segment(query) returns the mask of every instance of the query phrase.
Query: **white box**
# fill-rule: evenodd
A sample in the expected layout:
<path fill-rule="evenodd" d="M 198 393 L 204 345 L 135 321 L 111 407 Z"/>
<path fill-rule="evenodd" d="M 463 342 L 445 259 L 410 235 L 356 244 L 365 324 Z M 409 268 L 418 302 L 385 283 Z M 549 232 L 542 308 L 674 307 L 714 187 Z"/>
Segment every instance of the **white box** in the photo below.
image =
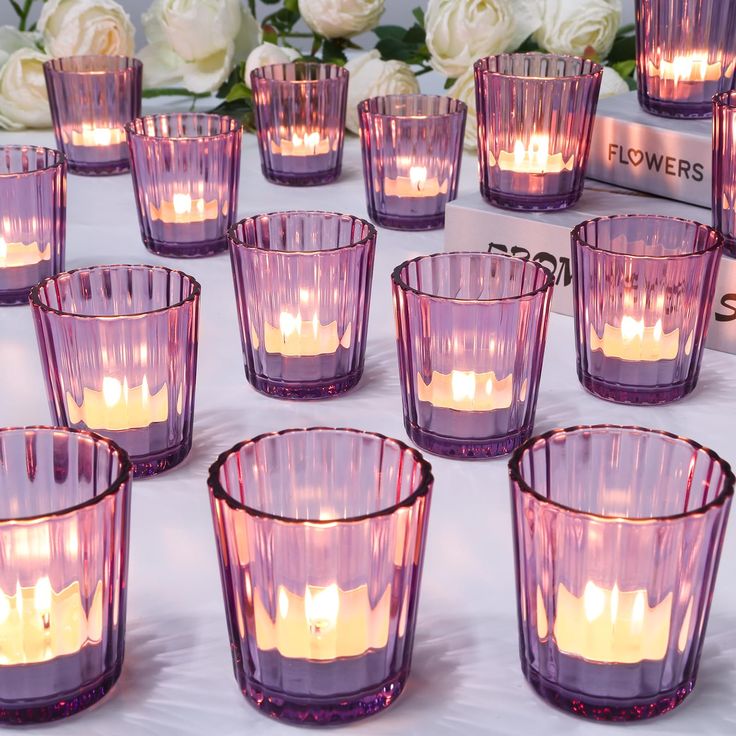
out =
<path fill-rule="evenodd" d="M 554 272 L 556 284 L 552 305 L 553 311 L 568 315 L 573 314 L 570 231 L 574 226 L 587 219 L 604 215 L 621 214 L 658 214 L 676 216 L 709 223 L 710 210 L 667 200 L 659 199 L 588 180 L 583 196 L 575 208 L 551 213 L 525 213 L 498 209 L 485 202 L 479 193 L 462 197 L 448 204 L 446 212 L 445 251 L 467 250 L 506 253 L 531 259 L 544 265 Z M 736 354 L 736 259 L 723 256 L 721 263 L 714 304 L 714 313 L 707 341 L 707 347 Z"/>
<path fill-rule="evenodd" d="M 593 133 L 587 175 L 598 180 L 705 207 L 711 207 L 712 167 L 712 120 L 677 120 L 655 116 L 643 111 L 639 105 L 636 91 L 604 99 L 599 102 Z"/>

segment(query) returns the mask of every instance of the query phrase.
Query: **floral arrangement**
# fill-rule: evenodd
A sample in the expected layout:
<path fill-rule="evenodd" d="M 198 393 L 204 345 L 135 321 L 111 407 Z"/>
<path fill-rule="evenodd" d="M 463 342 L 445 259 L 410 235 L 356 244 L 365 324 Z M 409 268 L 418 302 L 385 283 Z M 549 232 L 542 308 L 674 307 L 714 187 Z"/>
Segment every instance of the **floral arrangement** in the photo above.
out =
<path fill-rule="evenodd" d="M 238 115 L 248 124 L 253 114 L 249 71 L 258 66 L 301 59 L 344 64 L 350 71 L 347 128 L 357 132 L 356 102 L 374 95 L 419 92 L 419 76 L 433 72 L 444 76 L 446 93 L 467 102 L 471 111 L 465 136 L 468 146 L 475 146 L 473 62 L 483 56 L 514 50 L 538 50 L 591 57 L 606 63 L 602 95 L 621 93 L 634 86 L 634 27 L 620 28 L 621 0 L 427 0 L 426 9 L 415 8 L 411 28 L 380 24 L 386 0 L 261 0 L 269 12 L 257 20 L 255 0 L 155 0 L 141 18 L 147 42 L 136 54 L 144 63 L 144 96 L 185 95 L 195 98 L 218 97 L 217 111 Z M 50 117 L 42 67 L 47 58 L 83 54 L 135 54 L 135 30 L 127 11 L 115 0 L 8 0 L 18 16 L 18 27 L 0 26 L 0 128 L 49 127 Z M 370 30 L 376 37 L 374 48 L 367 50 L 354 43 L 353 38 Z M 41 6 L 35 23 L 32 18 L 36 6 Z"/>

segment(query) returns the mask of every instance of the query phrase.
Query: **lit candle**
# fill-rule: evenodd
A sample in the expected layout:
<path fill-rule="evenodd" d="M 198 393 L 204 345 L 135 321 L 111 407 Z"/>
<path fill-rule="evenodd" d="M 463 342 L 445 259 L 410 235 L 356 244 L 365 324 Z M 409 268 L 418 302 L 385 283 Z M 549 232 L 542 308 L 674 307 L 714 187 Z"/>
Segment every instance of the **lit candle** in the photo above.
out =
<path fill-rule="evenodd" d="M 219 207 L 216 199 L 207 201 L 202 198 L 193 199 L 189 193 L 175 193 L 170 201 L 162 199 L 160 207 L 150 204 L 150 216 L 152 220 L 172 224 L 187 224 L 198 223 L 217 219 L 219 215 Z M 223 206 L 223 215 L 227 215 L 227 201 Z"/>
<path fill-rule="evenodd" d="M 477 373 L 470 371 L 453 370 L 449 375 L 433 371 L 429 383 L 425 383 L 421 374 L 417 373 L 417 391 L 419 400 L 431 403 L 434 407 L 466 411 L 490 411 L 509 408 L 513 402 L 513 375 L 511 374 L 500 380 L 493 371 L 485 373 Z M 520 401 L 525 401 L 527 388 L 525 380 L 521 390 Z"/>
<path fill-rule="evenodd" d="M 389 178 L 384 179 L 384 190 L 385 196 L 393 196 L 413 198 L 434 197 L 447 194 L 448 190 L 448 184 L 446 180 L 441 183 L 437 177 L 428 178 L 427 168 L 422 166 L 410 166 L 408 176 L 399 176 L 395 179 Z"/>
<path fill-rule="evenodd" d="M 572 171 L 574 167 L 575 157 L 571 154 L 568 160 L 564 160 L 562 153 L 550 154 L 550 144 L 548 135 L 536 134 L 531 136 L 528 145 L 517 139 L 514 144 L 514 151 L 501 151 L 497 163 L 500 170 L 529 174 L 540 174 L 559 173 L 563 171 Z M 495 157 L 489 151 L 489 162 L 492 166 L 496 165 Z"/>
<path fill-rule="evenodd" d="M 630 316 L 623 316 L 620 328 L 606 323 L 603 328 L 603 334 L 599 336 L 592 324 L 590 326 L 590 350 L 602 352 L 604 356 L 621 360 L 651 362 L 676 359 L 679 353 L 680 329 L 676 328 L 670 332 L 664 332 L 661 319 L 657 320 L 653 326 L 645 326 L 645 319 L 636 319 Z M 691 333 L 685 347 L 685 354 L 690 355 L 693 337 Z"/>
<path fill-rule="evenodd" d="M 267 353 L 281 354 L 286 357 L 304 357 L 335 353 L 339 347 L 349 349 L 352 342 L 352 325 L 349 323 L 341 338 L 336 320 L 323 326 L 315 312 L 311 320 L 304 320 L 299 312 L 295 315 L 284 310 L 280 314 L 278 328 L 265 322 L 263 336 L 264 347 Z M 256 330 L 250 330 L 254 346 L 257 350 L 260 344 Z"/>
<path fill-rule="evenodd" d="M 73 145 L 77 146 L 92 147 L 100 147 L 114 145 L 119 145 L 126 142 L 125 133 L 123 127 L 106 127 L 102 126 L 98 127 L 87 123 L 83 123 L 80 131 L 73 128 L 67 136 L 68 141 Z"/>
<path fill-rule="evenodd" d="M 293 133 L 290 140 L 288 135 L 282 136 L 280 145 L 271 139 L 271 150 L 273 154 L 285 156 L 295 156 L 299 157 L 328 154 L 331 150 L 330 142 L 328 138 L 321 138 L 319 131 L 305 132 L 303 134 Z"/>
<path fill-rule="evenodd" d="M 710 63 L 707 52 L 696 51 L 688 55 L 676 55 L 670 60 L 661 59 L 658 64 L 648 59 L 647 68 L 648 75 L 666 81 L 672 81 L 676 87 L 679 83 L 688 83 L 719 82 L 723 73 L 723 65 L 721 60 Z"/>
<path fill-rule="evenodd" d="M 29 244 L 14 242 L 7 242 L 3 236 L 0 236 L 0 268 L 6 268 L 21 267 L 35 265 L 41 262 L 50 260 L 51 253 L 48 243 L 42 248 L 35 241 Z"/>

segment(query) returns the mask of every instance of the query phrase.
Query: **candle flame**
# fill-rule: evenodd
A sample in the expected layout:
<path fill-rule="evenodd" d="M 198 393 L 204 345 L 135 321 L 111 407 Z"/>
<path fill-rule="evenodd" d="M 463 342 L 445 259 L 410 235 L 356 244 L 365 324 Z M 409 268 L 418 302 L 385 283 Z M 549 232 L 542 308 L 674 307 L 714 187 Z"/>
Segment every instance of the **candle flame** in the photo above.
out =
<path fill-rule="evenodd" d="M 476 394 L 476 380 L 474 372 L 470 371 L 463 371 L 453 370 L 451 373 L 451 387 L 453 400 L 457 402 L 465 400 L 473 401 Z"/>
<path fill-rule="evenodd" d="M 308 625 L 312 634 L 320 635 L 330 631 L 335 628 L 340 605 L 338 586 L 334 583 L 326 587 L 322 587 L 307 585 L 305 592 L 305 612 Z"/>
<path fill-rule="evenodd" d="M 320 135 L 317 131 L 309 133 L 304 133 L 302 137 L 297 133 L 293 133 L 292 138 L 292 144 L 295 149 L 298 148 L 311 149 L 312 153 L 316 153 L 317 148 L 320 143 Z"/>
<path fill-rule="evenodd" d="M 178 215 L 189 214 L 192 210 L 192 198 L 190 194 L 184 193 L 175 193 L 173 196 L 172 201 L 174 212 Z"/>
<path fill-rule="evenodd" d="M 412 166 L 409 171 L 409 175 L 412 186 L 418 191 L 421 191 L 425 184 L 427 179 L 427 171 L 426 167 L 420 166 Z"/>

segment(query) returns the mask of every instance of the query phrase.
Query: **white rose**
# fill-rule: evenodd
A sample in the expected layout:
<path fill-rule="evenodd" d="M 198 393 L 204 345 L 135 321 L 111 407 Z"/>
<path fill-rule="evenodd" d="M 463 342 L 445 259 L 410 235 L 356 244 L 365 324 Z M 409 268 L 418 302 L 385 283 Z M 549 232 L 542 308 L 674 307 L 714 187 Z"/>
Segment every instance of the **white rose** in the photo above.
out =
<path fill-rule="evenodd" d="M 468 150 L 475 150 L 477 146 L 477 128 L 476 103 L 474 77 L 474 71 L 472 67 L 459 77 L 458 77 L 452 86 L 448 89 L 446 94 L 450 97 L 458 99 L 466 103 L 468 108 L 464 141 L 464 147 Z"/>
<path fill-rule="evenodd" d="M 135 29 L 128 15 L 119 3 L 112 0 L 47 0 L 41 12 L 38 24 L 38 31 L 42 33 L 47 53 L 53 57 L 96 54 L 129 56 L 133 54 Z"/>
<path fill-rule="evenodd" d="M 349 60 L 344 67 L 350 72 L 348 91 L 346 122 L 346 127 L 354 133 L 359 133 L 359 121 L 357 106 L 360 101 L 376 96 L 419 93 L 419 82 L 411 69 L 406 63 L 396 60 L 385 61 L 380 58 L 380 53 L 375 49 Z"/>
<path fill-rule="evenodd" d="M 385 0 L 299 0 L 299 10 L 304 20 L 313 31 L 327 38 L 349 37 L 372 29 L 377 25 L 385 7 Z"/>
<path fill-rule="evenodd" d="M 435 69 L 448 77 L 458 77 L 467 71 L 479 58 L 517 49 L 520 44 L 539 27 L 540 18 L 535 0 L 429 0 L 425 19 L 427 46 L 432 57 L 431 64 Z"/>
<path fill-rule="evenodd" d="M 614 68 L 604 66 L 603 71 L 599 98 L 601 99 L 629 92 L 630 89 L 627 83 Z"/>
<path fill-rule="evenodd" d="M 40 35 L 30 32 L 22 32 L 11 26 L 0 26 L 0 68 L 4 64 L 12 53 L 22 48 L 37 48 Z"/>
<path fill-rule="evenodd" d="M 50 127 L 51 119 L 43 69 L 43 63 L 50 58 L 37 49 L 31 48 L 21 48 L 11 54 L 0 70 L 0 127 L 17 130 L 26 127 Z"/>
<path fill-rule="evenodd" d="M 198 93 L 214 91 L 224 82 L 235 65 L 247 59 L 249 53 L 261 40 L 260 26 L 241 0 L 155 0 L 141 18 L 149 44 L 137 54 L 144 65 L 144 85 L 150 87 L 182 85 L 191 92 Z"/>
<path fill-rule="evenodd" d="M 251 87 L 250 75 L 253 70 L 260 67 L 276 64 L 288 63 L 295 60 L 301 56 L 300 52 L 296 49 L 288 47 L 281 47 L 269 42 L 265 42 L 255 48 L 248 56 L 245 69 L 244 80 L 247 87 Z"/>
<path fill-rule="evenodd" d="M 552 53 L 582 55 L 590 46 L 603 57 L 609 53 L 620 24 L 621 14 L 621 0 L 558 0 L 545 0 L 542 10 L 542 24 L 533 37 L 541 47 Z"/>

